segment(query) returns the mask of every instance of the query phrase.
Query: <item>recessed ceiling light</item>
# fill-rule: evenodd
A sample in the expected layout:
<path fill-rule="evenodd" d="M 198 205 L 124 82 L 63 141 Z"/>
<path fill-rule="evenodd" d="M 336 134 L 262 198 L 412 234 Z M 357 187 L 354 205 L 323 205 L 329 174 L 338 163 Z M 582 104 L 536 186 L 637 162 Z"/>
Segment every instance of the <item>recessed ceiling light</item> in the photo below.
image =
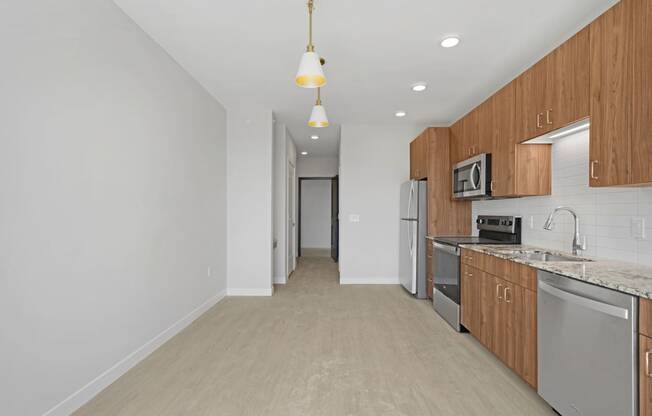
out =
<path fill-rule="evenodd" d="M 441 46 L 445 48 L 451 48 L 457 46 L 460 42 L 460 41 L 459 37 L 451 35 L 452 36 L 447 36 L 441 40 Z"/>
<path fill-rule="evenodd" d="M 300 155 L 308 155 L 308 152 L 304 151 L 300 153 L 302 154 Z"/>
<path fill-rule="evenodd" d="M 416 92 L 421 92 L 426 90 L 427 88 L 427 84 L 425 83 L 417 83 L 412 85 L 412 90 Z"/>
<path fill-rule="evenodd" d="M 319 139 L 319 136 L 317 135 L 313 135 L 310 137 L 312 140 L 316 140 Z"/>
<path fill-rule="evenodd" d="M 395 114 L 395 116 L 401 118 L 406 116 L 408 114 L 404 111 L 397 111 Z"/>

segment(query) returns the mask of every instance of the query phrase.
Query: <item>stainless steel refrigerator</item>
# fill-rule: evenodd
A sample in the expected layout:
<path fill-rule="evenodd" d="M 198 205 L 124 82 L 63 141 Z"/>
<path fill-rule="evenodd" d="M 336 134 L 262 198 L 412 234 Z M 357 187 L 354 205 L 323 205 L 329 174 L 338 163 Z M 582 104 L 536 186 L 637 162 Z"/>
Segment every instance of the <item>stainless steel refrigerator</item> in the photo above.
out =
<path fill-rule="evenodd" d="M 427 181 L 409 181 L 401 184 L 400 197 L 400 225 L 399 248 L 399 278 L 401 283 L 406 290 L 417 297 L 423 299 L 427 297 L 426 286 L 426 238 L 427 228 Z"/>

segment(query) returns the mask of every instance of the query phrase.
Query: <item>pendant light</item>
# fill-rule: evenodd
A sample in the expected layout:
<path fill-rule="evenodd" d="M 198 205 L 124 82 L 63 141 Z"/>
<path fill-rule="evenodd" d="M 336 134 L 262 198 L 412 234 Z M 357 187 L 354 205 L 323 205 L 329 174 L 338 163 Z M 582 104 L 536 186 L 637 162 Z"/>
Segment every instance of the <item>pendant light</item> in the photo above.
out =
<path fill-rule="evenodd" d="M 317 88 L 317 99 L 312 111 L 310 119 L 308 123 L 309 127 L 321 128 L 328 127 L 329 123 L 326 113 L 325 109 L 321 103 L 320 94 L 320 88 Z"/>
<path fill-rule="evenodd" d="M 319 55 L 314 50 L 314 46 L 312 40 L 312 17 L 314 5 L 313 0 L 308 0 L 309 22 L 309 42 L 307 46 L 306 52 L 302 55 L 299 67 L 295 79 L 296 85 L 303 88 L 318 88 L 326 84 L 326 79 L 322 67 L 322 63 Z"/>

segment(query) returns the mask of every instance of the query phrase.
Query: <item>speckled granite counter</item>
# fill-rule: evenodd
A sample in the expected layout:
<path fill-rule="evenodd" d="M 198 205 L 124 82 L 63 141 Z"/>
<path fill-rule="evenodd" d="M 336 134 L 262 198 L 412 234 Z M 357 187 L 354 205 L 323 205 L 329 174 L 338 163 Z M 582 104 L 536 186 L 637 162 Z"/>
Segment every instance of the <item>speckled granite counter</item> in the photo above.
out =
<path fill-rule="evenodd" d="M 645 298 L 652 299 L 652 267 L 642 266 L 626 263 L 598 260 L 587 262 L 546 262 L 522 259 L 518 255 L 518 251 L 529 250 L 539 250 L 564 255 L 570 254 L 544 248 L 522 245 L 462 245 L 463 248 L 509 260 L 530 266 L 534 268 L 561 275 Z"/>

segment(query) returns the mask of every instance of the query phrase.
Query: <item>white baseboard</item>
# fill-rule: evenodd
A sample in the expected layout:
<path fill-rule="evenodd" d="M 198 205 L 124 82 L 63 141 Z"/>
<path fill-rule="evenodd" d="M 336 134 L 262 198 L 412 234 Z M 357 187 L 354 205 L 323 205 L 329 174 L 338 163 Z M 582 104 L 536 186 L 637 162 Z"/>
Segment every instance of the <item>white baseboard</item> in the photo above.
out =
<path fill-rule="evenodd" d="M 287 278 L 284 276 L 275 276 L 274 279 L 274 284 L 286 284 L 287 282 Z"/>
<path fill-rule="evenodd" d="M 246 288 L 227 288 L 227 296 L 272 296 L 273 290 L 272 288 L 252 288 L 254 289 Z"/>
<path fill-rule="evenodd" d="M 400 284 L 398 277 L 344 277 L 340 276 L 340 285 L 350 285 L 354 284 L 367 285 L 396 285 Z"/>
<path fill-rule="evenodd" d="M 84 386 L 55 406 L 46 412 L 43 416 L 65 416 L 69 415 L 86 403 L 141 361 L 198 318 L 225 297 L 227 291 L 223 290 L 216 295 L 212 297 L 181 319 L 146 343 L 134 351 Z"/>

